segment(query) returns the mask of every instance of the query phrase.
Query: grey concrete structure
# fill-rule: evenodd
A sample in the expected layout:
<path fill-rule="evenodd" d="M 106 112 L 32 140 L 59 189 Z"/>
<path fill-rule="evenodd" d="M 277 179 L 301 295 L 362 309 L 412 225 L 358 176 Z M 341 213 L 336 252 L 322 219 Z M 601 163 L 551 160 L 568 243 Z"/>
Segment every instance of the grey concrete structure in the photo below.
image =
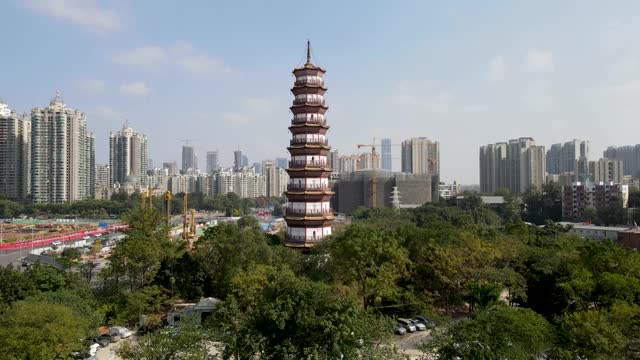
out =
<path fill-rule="evenodd" d="M 390 171 L 392 170 L 392 158 L 391 139 L 387 138 L 383 138 L 382 140 L 381 138 L 381 168 Z"/>
<path fill-rule="evenodd" d="M 182 163 L 181 170 L 185 173 L 190 170 L 198 170 L 198 163 L 197 156 L 193 147 L 192 146 L 184 145 L 182 148 Z"/>
<path fill-rule="evenodd" d="M 392 198 L 394 187 L 397 187 L 401 207 L 416 207 L 432 201 L 432 177 L 427 174 L 412 174 L 379 170 L 375 172 L 377 182 L 376 189 L 377 207 L 393 207 Z M 332 203 L 337 212 L 350 214 L 359 207 L 372 207 L 372 174 L 370 170 L 361 170 L 353 172 L 340 174 L 340 178 L 333 186 L 335 193 Z"/>
<path fill-rule="evenodd" d="M 215 151 L 211 151 L 207 152 L 206 157 L 206 169 L 207 173 L 211 174 L 219 168 L 219 154 L 217 150 Z"/>

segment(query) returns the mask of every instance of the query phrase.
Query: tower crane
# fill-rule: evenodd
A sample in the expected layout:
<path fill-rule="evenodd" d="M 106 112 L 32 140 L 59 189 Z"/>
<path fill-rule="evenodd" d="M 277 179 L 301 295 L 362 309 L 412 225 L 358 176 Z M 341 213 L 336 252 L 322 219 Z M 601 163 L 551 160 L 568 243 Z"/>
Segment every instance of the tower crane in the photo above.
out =
<path fill-rule="evenodd" d="M 167 190 L 164 196 L 165 208 L 165 218 L 167 229 L 170 229 L 171 223 L 170 225 L 171 215 L 171 204 L 172 196 L 171 191 Z"/>
<path fill-rule="evenodd" d="M 372 144 L 358 144 L 357 147 L 358 149 L 366 147 L 367 148 L 371 148 L 372 168 L 372 208 L 376 208 L 377 198 L 377 186 L 376 169 L 377 157 L 375 139 L 374 137 Z"/>
<path fill-rule="evenodd" d="M 183 240 L 187 241 L 189 237 L 187 223 L 188 203 L 188 195 L 185 191 L 184 195 L 183 210 L 183 231 L 182 236 Z"/>

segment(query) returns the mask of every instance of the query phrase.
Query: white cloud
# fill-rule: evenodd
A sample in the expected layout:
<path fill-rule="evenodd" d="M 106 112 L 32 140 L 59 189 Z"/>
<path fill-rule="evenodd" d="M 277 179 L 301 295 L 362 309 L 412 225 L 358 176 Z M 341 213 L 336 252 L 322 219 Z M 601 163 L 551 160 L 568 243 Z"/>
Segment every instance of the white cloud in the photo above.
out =
<path fill-rule="evenodd" d="M 174 67 L 195 74 L 206 74 L 227 73 L 231 72 L 222 59 L 218 57 L 197 53 L 192 44 L 184 41 L 179 41 L 166 47 L 151 46 L 141 47 L 122 52 L 114 55 L 112 60 L 117 64 L 141 68 L 147 70 L 156 70 L 166 67 Z"/>
<path fill-rule="evenodd" d="M 157 68 L 165 64 L 168 58 L 166 50 L 160 47 L 141 47 L 117 54 L 113 57 L 113 61 L 119 64 L 124 65 L 144 68 L 146 69 L 153 68 Z"/>
<path fill-rule="evenodd" d="M 226 68 L 223 62 L 220 58 L 207 56 L 203 55 L 187 55 L 178 58 L 176 64 L 181 68 L 189 72 L 196 74 L 202 74 L 225 73 L 229 72 L 229 69 Z"/>
<path fill-rule="evenodd" d="M 106 88 L 106 84 L 104 81 L 96 79 L 88 79 L 80 81 L 77 84 L 78 88 L 86 92 L 95 93 L 99 93 L 103 92 Z"/>
<path fill-rule="evenodd" d="M 151 89 L 143 82 L 137 81 L 139 82 L 135 82 L 124 84 L 120 87 L 120 92 L 125 95 L 136 96 L 144 96 L 150 93 Z"/>
<path fill-rule="evenodd" d="M 243 114 L 231 112 L 226 112 L 222 114 L 223 121 L 229 124 L 241 125 L 245 125 L 249 123 L 250 123 L 251 119 L 247 116 Z"/>
<path fill-rule="evenodd" d="M 554 57 L 552 52 L 544 50 L 536 49 L 530 49 L 526 55 L 525 66 L 525 70 L 528 72 L 552 72 L 554 69 Z"/>
<path fill-rule="evenodd" d="M 94 0 L 25 0 L 26 7 L 42 14 L 63 20 L 82 27 L 97 33 L 106 33 L 119 30 L 124 27 L 119 15 L 113 10 L 102 7 Z"/>
<path fill-rule="evenodd" d="M 244 104 L 248 111 L 261 114 L 271 113 L 278 107 L 273 100 L 262 98 L 252 97 L 244 100 Z"/>
<path fill-rule="evenodd" d="M 508 69 L 503 57 L 500 55 L 498 55 L 493 58 L 489 64 L 488 79 L 492 81 L 500 81 L 505 80 L 507 75 Z"/>

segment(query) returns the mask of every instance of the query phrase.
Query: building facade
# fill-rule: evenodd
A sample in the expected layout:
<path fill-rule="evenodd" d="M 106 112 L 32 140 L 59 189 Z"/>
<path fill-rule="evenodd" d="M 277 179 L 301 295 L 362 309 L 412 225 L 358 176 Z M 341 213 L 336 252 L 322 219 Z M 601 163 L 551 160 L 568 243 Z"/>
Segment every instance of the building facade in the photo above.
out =
<path fill-rule="evenodd" d="M 385 207 L 390 208 L 396 206 L 403 208 L 417 207 L 432 201 L 432 176 L 427 174 L 413 174 L 393 172 L 382 170 L 376 172 L 376 207 Z M 341 174 L 339 180 L 334 184 L 335 195 L 333 199 L 333 207 L 340 213 L 350 214 L 359 207 L 372 207 L 373 203 L 372 178 L 372 170 L 361 170 L 353 172 Z M 397 202 L 394 206 L 394 195 Z"/>
<path fill-rule="evenodd" d="M 575 182 L 570 186 L 564 186 L 562 190 L 562 219 L 568 221 L 582 221 L 589 220 L 591 215 L 590 212 L 607 207 L 616 203 L 620 203 L 624 209 L 627 207 L 628 199 L 628 186 L 619 184 L 601 182 L 597 183 L 593 182 Z"/>
<path fill-rule="evenodd" d="M 211 174 L 219 168 L 218 159 L 218 151 L 208 151 L 206 155 L 206 169 L 207 173 Z"/>
<path fill-rule="evenodd" d="M 535 141 L 531 138 L 512 139 L 507 143 L 501 142 L 480 147 L 479 159 L 480 167 L 480 185 L 482 193 L 492 193 L 501 188 L 506 188 L 515 193 L 523 193 L 529 188 L 540 189 L 545 182 L 546 157 L 544 146 L 535 146 Z"/>
<path fill-rule="evenodd" d="M 418 174 L 440 175 L 439 141 L 432 141 L 424 137 L 420 137 L 418 138 L 413 138 L 403 141 L 401 145 L 402 172 Z"/>
<path fill-rule="evenodd" d="M 183 173 L 187 173 L 189 170 L 194 171 L 198 169 L 197 160 L 197 156 L 193 147 L 185 144 L 182 148 L 182 164 L 181 169 Z"/>
<path fill-rule="evenodd" d="M 392 144 L 391 139 L 387 138 L 383 138 L 382 140 L 381 138 L 381 168 L 385 170 L 391 171 L 392 169 Z"/>
<path fill-rule="evenodd" d="M 111 177 L 111 183 L 118 183 L 122 184 L 128 176 L 136 176 L 141 186 L 148 186 L 147 170 L 148 168 L 148 140 L 146 135 L 137 132 L 125 123 L 120 131 L 110 133 L 109 143 L 110 151 L 109 162 Z"/>
<path fill-rule="evenodd" d="M 10 110 L 7 105 L 0 100 L 0 195 L 15 200 L 25 200 L 30 192 L 30 170 L 29 166 L 30 162 L 30 151 L 31 121 L 28 115 L 20 115 Z"/>
<path fill-rule="evenodd" d="M 629 175 L 635 177 L 640 177 L 640 144 L 631 146 L 609 147 L 605 150 L 603 154 L 603 158 L 619 160 L 623 160 L 623 175 Z"/>
<path fill-rule="evenodd" d="M 92 156 L 91 137 L 87 129 L 86 113 L 66 107 L 58 91 L 55 97 L 51 100 L 49 106 L 44 108 L 34 108 L 31 113 L 31 125 L 32 129 L 31 144 L 31 192 L 32 200 L 37 203 L 60 203 L 77 201 L 93 197 L 91 193 L 91 162 Z"/>
<path fill-rule="evenodd" d="M 280 197 L 287 189 L 287 185 L 289 181 L 289 177 L 285 169 L 277 167 L 271 162 L 266 162 L 263 167 L 262 172 L 265 178 L 266 194 L 267 197 Z"/>
<path fill-rule="evenodd" d="M 603 158 L 596 161 L 589 162 L 589 172 L 590 174 L 589 179 L 595 183 L 602 182 L 607 183 L 612 182 L 618 184 L 623 183 L 624 177 L 624 166 L 622 160 L 610 159 Z"/>
<path fill-rule="evenodd" d="M 290 178 L 286 194 L 288 201 L 285 214 L 287 229 L 285 240 L 285 246 L 300 248 L 310 248 L 332 233 L 332 223 L 335 217 L 330 205 L 333 192 L 329 185 L 329 177 L 331 173 L 327 157 L 330 151 L 326 134 L 329 127 L 326 121 L 325 114 L 328 108 L 325 103 L 324 95 L 327 89 L 324 85 L 325 70 L 311 63 L 310 47 L 308 42 L 307 47 L 307 61 L 303 66 L 292 70 L 296 80 L 291 91 L 295 98 L 290 109 L 294 116 L 289 129 L 292 135 L 288 149 L 291 157 L 287 171 Z"/>

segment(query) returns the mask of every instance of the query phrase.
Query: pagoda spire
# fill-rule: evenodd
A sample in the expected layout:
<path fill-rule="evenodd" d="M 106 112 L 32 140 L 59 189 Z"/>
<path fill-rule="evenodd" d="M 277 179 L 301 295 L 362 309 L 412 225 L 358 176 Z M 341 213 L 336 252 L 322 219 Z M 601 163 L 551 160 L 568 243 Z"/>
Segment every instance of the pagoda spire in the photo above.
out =
<path fill-rule="evenodd" d="M 305 65 L 312 65 L 311 61 L 310 44 L 310 40 L 307 40 L 307 60 Z"/>

